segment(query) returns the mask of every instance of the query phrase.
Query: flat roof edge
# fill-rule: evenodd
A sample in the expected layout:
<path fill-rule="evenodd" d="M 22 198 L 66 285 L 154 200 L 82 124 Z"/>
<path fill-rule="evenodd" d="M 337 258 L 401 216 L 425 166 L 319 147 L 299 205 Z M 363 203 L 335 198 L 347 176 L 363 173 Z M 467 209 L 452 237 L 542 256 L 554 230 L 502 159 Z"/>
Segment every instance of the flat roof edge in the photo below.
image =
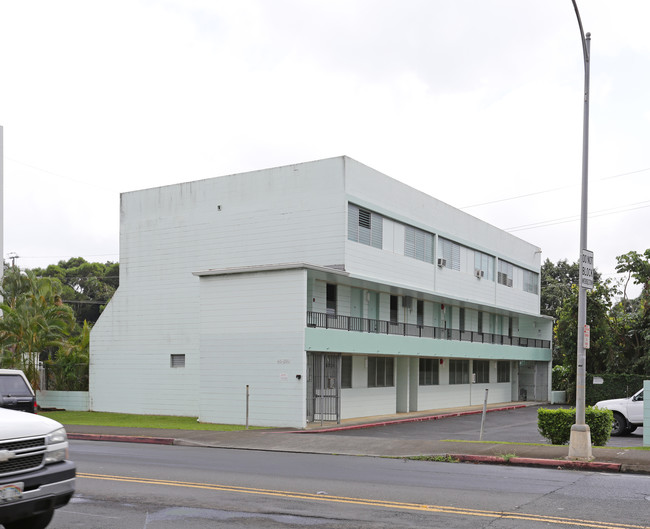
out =
<path fill-rule="evenodd" d="M 193 276 L 204 277 L 240 274 L 281 271 L 294 270 L 299 270 L 303 269 L 336 274 L 348 277 L 350 274 L 344 270 L 336 268 L 305 263 L 280 263 L 278 264 L 271 264 L 235 267 L 215 269 L 209 269 L 200 271 L 192 272 Z"/>

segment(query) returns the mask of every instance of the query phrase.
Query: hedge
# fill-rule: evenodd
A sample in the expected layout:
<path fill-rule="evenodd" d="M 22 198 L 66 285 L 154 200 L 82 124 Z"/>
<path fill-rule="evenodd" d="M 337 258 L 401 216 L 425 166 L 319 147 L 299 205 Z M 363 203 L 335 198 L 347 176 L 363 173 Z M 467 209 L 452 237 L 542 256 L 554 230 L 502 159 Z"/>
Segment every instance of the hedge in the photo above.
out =
<path fill-rule="evenodd" d="M 575 409 L 554 409 L 538 408 L 538 432 L 552 444 L 557 445 L 563 445 L 569 443 L 571 430 L 572 425 L 575 423 Z M 611 434 L 613 419 L 613 414 L 611 410 L 588 407 L 585 410 L 585 422 L 589 426 L 591 434 L 591 441 L 594 446 L 605 446 L 609 440 Z"/>
<path fill-rule="evenodd" d="M 621 374 L 604 374 L 600 375 L 586 374 L 585 401 L 587 405 L 594 405 L 598 401 L 616 398 L 630 397 L 643 387 L 644 380 L 649 380 L 649 375 Z M 563 390 L 567 392 L 567 399 L 569 403 L 574 403 L 575 399 L 575 375 L 571 376 L 567 369 L 564 366 L 558 365 L 553 367 L 552 374 L 552 386 L 553 390 Z M 603 384 L 593 384 L 593 377 L 599 377 L 603 379 Z"/>

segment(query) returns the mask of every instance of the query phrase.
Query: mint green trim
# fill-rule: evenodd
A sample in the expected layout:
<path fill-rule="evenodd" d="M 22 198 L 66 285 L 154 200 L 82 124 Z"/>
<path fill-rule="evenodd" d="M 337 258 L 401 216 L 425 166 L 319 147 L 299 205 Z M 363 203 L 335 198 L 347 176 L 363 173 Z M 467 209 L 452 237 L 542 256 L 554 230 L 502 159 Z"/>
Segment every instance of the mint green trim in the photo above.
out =
<path fill-rule="evenodd" d="M 307 351 L 313 351 L 355 354 L 382 354 L 398 356 L 411 356 L 505 360 L 552 361 L 551 349 L 488 344 L 448 340 L 356 332 L 316 328 L 305 328 L 305 347 Z"/>

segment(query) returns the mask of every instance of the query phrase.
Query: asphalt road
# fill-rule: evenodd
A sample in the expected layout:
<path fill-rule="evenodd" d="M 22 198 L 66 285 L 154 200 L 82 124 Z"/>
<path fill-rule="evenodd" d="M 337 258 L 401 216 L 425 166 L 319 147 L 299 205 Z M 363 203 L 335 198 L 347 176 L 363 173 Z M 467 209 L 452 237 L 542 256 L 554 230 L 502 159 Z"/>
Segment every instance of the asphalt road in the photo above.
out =
<path fill-rule="evenodd" d="M 510 529 L 524 527 L 595 527 L 603 529 L 638 529 L 646 524 L 650 507 L 650 477 L 643 475 L 594 473 L 518 467 L 461 464 L 367 457 L 340 456 L 82 441 L 72 441 L 71 455 L 78 465 L 77 493 L 71 504 L 57 511 L 50 529 L 161 529 L 182 527 L 186 529 L 228 528 L 299 528 L 303 527 L 393 529 L 418 527 Z"/>
<path fill-rule="evenodd" d="M 481 430 L 482 414 L 475 414 L 428 421 L 414 422 L 351 430 L 337 431 L 335 435 L 345 435 L 365 437 L 381 437 L 401 439 L 460 440 L 479 440 Z M 483 441 L 489 441 L 531 443 L 549 443 L 537 430 L 537 413 L 538 407 L 533 406 L 513 410 L 490 412 L 486 414 L 483 430 Z M 622 447 L 635 447 L 643 445 L 643 428 L 639 428 L 631 435 L 620 437 L 611 437 L 609 443 L 605 446 Z M 560 406 L 545 406 L 550 409 Z"/>

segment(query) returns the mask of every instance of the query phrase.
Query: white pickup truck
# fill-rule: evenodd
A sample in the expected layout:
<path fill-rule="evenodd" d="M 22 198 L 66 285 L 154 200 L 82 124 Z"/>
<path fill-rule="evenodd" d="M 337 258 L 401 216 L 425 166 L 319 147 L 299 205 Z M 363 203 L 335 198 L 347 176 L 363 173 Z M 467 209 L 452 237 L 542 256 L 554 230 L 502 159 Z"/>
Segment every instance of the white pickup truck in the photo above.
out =
<path fill-rule="evenodd" d="M 616 436 L 626 435 L 634 431 L 638 427 L 643 427 L 644 406 L 643 405 L 643 388 L 631 397 L 627 398 L 613 399 L 596 402 L 595 406 L 604 409 L 609 409 L 613 411 L 614 420 L 611 435 Z"/>
<path fill-rule="evenodd" d="M 74 463 L 68 460 L 68 444 L 66 432 L 61 424 L 48 418 L 31 413 L 0 408 L 0 523 L 7 529 L 44 529 L 51 520 L 55 509 L 66 505 L 74 493 L 76 469 Z"/>

